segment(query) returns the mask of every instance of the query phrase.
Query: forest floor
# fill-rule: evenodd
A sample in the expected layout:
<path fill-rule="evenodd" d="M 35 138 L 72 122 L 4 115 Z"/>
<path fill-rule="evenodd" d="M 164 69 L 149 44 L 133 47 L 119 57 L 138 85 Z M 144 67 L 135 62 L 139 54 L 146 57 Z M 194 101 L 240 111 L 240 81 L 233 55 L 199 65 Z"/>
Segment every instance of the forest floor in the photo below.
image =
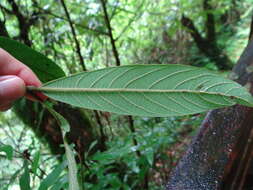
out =
<path fill-rule="evenodd" d="M 162 186 L 166 184 L 169 178 L 171 172 L 174 168 L 187 149 L 191 142 L 194 134 L 196 133 L 198 129 L 196 127 L 192 126 L 189 126 L 182 128 L 180 132 L 179 133 L 180 137 L 179 138 L 180 140 L 176 142 L 162 153 L 163 157 L 159 158 L 155 160 L 155 165 L 156 169 L 151 172 L 151 177 L 152 181 L 154 181 L 157 186 Z"/>

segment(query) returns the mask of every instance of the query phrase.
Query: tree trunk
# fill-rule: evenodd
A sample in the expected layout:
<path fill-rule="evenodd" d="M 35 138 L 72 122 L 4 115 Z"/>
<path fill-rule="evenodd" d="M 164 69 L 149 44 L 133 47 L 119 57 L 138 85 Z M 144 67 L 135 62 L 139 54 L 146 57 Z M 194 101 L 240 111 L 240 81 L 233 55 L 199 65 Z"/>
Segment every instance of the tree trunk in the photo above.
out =
<path fill-rule="evenodd" d="M 213 27 L 210 26 L 210 23 L 206 23 L 206 26 L 210 28 L 207 28 L 207 36 L 206 38 L 202 37 L 200 33 L 195 26 L 192 20 L 187 17 L 183 15 L 181 21 L 182 25 L 189 29 L 189 31 L 200 52 L 201 52 L 213 62 L 214 62 L 217 67 L 221 70 L 228 70 L 232 69 L 232 62 L 227 55 L 222 52 L 222 51 L 218 46 L 215 37 L 210 37 L 215 34 L 214 33 L 213 29 L 209 29 Z M 206 22 L 210 22 L 208 19 Z"/>
<path fill-rule="evenodd" d="M 219 189 L 226 190 L 236 190 L 245 189 L 246 187 L 253 188 L 252 182 L 248 179 L 253 175 L 248 170 L 252 163 L 252 143 L 253 109 L 246 107 L 237 105 L 232 107 L 222 109 L 214 110 L 208 113 L 202 124 L 198 135 L 194 138 L 192 143 L 185 154 L 171 174 L 169 181 L 166 187 L 167 190 L 204 190 L 202 189 L 215 190 Z M 232 77 L 234 80 L 250 89 L 250 92 L 253 93 L 253 69 L 253 41 L 251 40 L 233 70 Z"/>

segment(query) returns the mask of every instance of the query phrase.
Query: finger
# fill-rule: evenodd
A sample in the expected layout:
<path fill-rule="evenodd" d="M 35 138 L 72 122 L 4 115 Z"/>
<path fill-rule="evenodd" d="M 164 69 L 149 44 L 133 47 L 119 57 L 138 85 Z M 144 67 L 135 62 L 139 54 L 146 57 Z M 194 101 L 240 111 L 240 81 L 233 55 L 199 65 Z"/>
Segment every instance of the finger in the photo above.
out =
<path fill-rule="evenodd" d="M 41 86 L 41 82 L 39 80 L 30 68 L 25 65 L 16 59 L 7 52 L 4 50 L 0 48 L 0 75 L 15 75 L 21 78 L 25 83 L 25 85 L 37 86 Z"/>
<path fill-rule="evenodd" d="M 6 111 L 11 108 L 12 104 L 12 102 L 8 102 L 2 105 L 0 105 L 0 110 L 1 112 Z"/>
<path fill-rule="evenodd" d="M 4 105 L 9 102 L 11 102 L 23 96 L 24 96 L 26 90 L 24 81 L 20 78 L 16 76 L 10 75 L 6 76 L 0 76 L 0 105 Z"/>

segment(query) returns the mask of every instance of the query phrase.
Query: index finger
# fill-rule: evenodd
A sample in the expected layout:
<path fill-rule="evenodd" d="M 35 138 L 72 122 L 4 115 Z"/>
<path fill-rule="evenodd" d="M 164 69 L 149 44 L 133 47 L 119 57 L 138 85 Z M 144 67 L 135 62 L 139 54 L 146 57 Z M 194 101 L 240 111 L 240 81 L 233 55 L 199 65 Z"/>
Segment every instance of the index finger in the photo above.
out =
<path fill-rule="evenodd" d="M 15 75 L 19 77 L 24 80 L 24 81 L 27 87 L 28 85 L 33 86 L 41 86 L 41 82 L 39 80 L 30 68 L 25 65 L 16 59 L 7 52 L 1 48 L 0 49 L 0 75 Z"/>

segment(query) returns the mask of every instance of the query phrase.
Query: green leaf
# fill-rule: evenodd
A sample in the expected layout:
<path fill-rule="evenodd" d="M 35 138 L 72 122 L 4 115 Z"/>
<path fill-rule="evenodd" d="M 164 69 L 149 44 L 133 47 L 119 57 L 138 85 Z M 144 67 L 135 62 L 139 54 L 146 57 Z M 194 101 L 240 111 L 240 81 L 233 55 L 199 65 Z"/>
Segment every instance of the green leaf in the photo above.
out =
<path fill-rule="evenodd" d="M 68 177 L 65 175 L 63 176 L 52 186 L 50 190 L 59 190 L 66 189 L 66 187 L 68 184 Z"/>
<path fill-rule="evenodd" d="M 66 132 L 67 134 L 70 130 L 70 127 L 68 121 L 61 115 L 53 109 L 53 104 L 50 102 L 47 101 L 42 103 L 54 117 L 57 121 L 61 128 L 63 138 L 65 138 Z"/>
<path fill-rule="evenodd" d="M 154 161 L 154 149 L 152 148 L 147 148 L 145 151 L 145 155 L 149 165 L 152 166 Z"/>
<path fill-rule="evenodd" d="M 39 167 L 40 155 L 40 151 L 37 151 L 34 156 L 33 162 L 32 165 L 32 172 L 36 174 L 37 170 Z"/>
<path fill-rule="evenodd" d="M 40 185 L 39 190 L 46 190 L 56 182 L 62 172 L 66 167 L 66 163 L 64 162 L 63 162 L 57 166 L 46 178 L 42 181 Z"/>
<path fill-rule="evenodd" d="M 8 145 L 3 145 L 1 146 L 0 147 L 0 152 L 5 152 L 6 155 L 8 160 L 12 160 L 13 156 L 13 150 L 12 146 Z"/>
<path fill-rule="evenodd" d="M 56 64 L 45 56 L 38 52 L 23 44 L 5 37 L 0 37 L 0 47 L 8 52 L 17 59 L 25 64 L 33 70 L 38 77 L 42 82 L 46 82 L 51 80 L 65 76 L 65 75 L 62 69 Z"/>
<path fill-rule="evenodd" d="M 78 170 L 77 169 L 77 165 L 75 159 L 74 153 L 68 143 L 66 137 L 66 133 L 69 132 L 70 128 L 68 121 L 65 118 L 55 111 L 49 103 L 46 102 L 42 104 L 49 110 L 58 122 L 61 127 L 62 134 L 63 138 L 64 146 L 68 164 L 69 186 L 69 190 L 78 190 L 80 189 L 78 181 L 77 174 Z"/>
<path fill-rule="evenodd" d="M 78 190 L 80 189 L 79 186 L 77 175 L 78 170 L 77 169 L 77 165 L 75 159 L 74 153 L 68 144 L 66 140 L 67 139 L 64 139 L 64 143 L 66 154 L 67 159 L 68 163 L 69 177 L 69 190 Z"/>
<path fill-rule="evenodd" d="M 85 72 L 52 81 L 45 84 L 36 90 L 43 91 L 48 96 L 56 100 L 64 102 L 75 106 L 129 115 L 161 117 L 187 115 L 202 112 L 213 109 L 240 104 L 248 106 L 253 106 L 253 98 L 247 90 L 235 82 L 224 78 L 217 74 L 201 68 L 183 65 L 132 65 L 128 66 L 114 67 L 89 72 Z"/>
<path fill-rule="evenodd" d="M 29 173 L 28 164 L 26 160 L 24 163 L 25 167 L 24 172 L 20 178 L 19 185 L 20 183 L 20 189 L 23 190 L 31 190 L 30 183 L 30 177 Z"/>

